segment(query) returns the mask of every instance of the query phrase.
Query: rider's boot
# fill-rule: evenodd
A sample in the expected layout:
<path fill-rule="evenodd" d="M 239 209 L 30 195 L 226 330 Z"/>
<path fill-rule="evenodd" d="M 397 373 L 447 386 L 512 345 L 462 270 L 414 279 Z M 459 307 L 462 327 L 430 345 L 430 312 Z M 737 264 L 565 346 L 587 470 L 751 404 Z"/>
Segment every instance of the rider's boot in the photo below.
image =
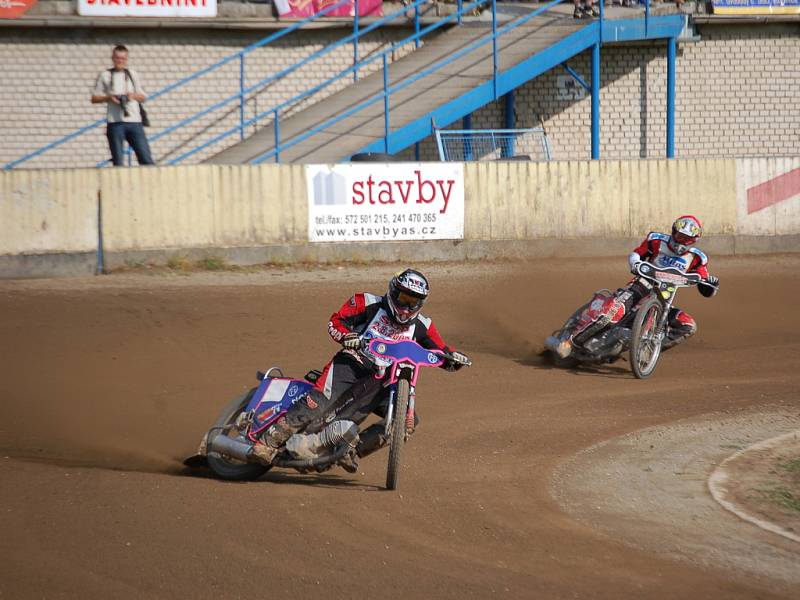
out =
<path fill-rule="evenodd" d="M 387 438 L 385 435 L 385 423 L 381 421 L 370 426 L 359 434 L 359 442 L 356 448 L 357 457 L 363 458 L 385 446 L 387 442 Z"/>
<path fill-rule="evenodd" d="M 563 359 L 569 357 L 572 351 L 572 341 L 570 337 L 562 338 L 555 336 L 548 336 L 545 341 L 545 347 L 556 354 L 558 356 Z"/>
<path fill-rule="evenodd" d="M 662 351 L 666 351 L 682 342 L 696 333 L 697 327 L 695 320 L 689 315 L 683 311 L 677 310 L 675 316 L 671 318 L 667 333 L 662 343 Z"/>
<path fill-rule="evenodd" d="M 341 466 L 343 468 L 350 473 L 357 473 L 359 468 L 358 463 L 358 457 L 356 449 L 352 447 L 347 454 L 337 461 L 337 465 Z"/>
<path fill-rule="evenodd" d="M 263 463 L 268 465 L 271 464 L 280 449 L 292 435 L 295 431 L 286 421 L 284 416 L 267 429 L 253 447 L 253 454 Z"/>

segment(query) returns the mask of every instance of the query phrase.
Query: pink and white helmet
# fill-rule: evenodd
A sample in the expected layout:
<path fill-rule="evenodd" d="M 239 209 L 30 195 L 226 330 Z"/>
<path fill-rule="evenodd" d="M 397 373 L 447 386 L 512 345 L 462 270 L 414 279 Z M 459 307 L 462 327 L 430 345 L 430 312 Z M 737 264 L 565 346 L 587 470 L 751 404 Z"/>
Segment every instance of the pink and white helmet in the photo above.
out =
<path fill-rule="evenodd" d="M 692 215 L 682 215 L 673 223 L 671 237 L 668 245 L 671 250 L 677 254 L 685 254 L 690 246 L 694 245 L 701 236 L 703 229 L 701 224 L 698 218 Z"/>

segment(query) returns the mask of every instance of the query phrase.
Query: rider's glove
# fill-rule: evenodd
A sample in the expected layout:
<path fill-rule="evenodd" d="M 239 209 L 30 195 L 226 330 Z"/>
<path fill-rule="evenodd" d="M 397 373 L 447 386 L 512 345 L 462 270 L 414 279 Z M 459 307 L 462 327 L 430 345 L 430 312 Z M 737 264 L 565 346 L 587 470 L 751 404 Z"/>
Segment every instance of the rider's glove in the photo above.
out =
<path fill-rule="evenodd" d="M 343 338 L 341 342 L 344 349 L 354 350 L 360 347 L 360 338 L 358 334 L 354 333 L 347 333 Z"/>
<path fill-rule="evenodd" d="M 630 270 L 632 274 L 637 275 L 638 275 L 638 271 L 639 267 L 643 261 L 637 261 L 630 264 Z"/>
<path fill-rule="evenodd" d="M 719 285 L 719 278 L 715 276 L 708 275 L 705 280 L 700 282 L 698 286 L 698 291 L 705 297 L 712 297 L 717 293 Z"/>
<path fill-rule="evenodd" d="M 456 371 L 460 369 L 466 365 L 470 363 L 470 360 L 465 354 L 458 352 L 453 351 L 451 355 L 445 362 L 443 366 L 446 370 L 451 371 Z"/>

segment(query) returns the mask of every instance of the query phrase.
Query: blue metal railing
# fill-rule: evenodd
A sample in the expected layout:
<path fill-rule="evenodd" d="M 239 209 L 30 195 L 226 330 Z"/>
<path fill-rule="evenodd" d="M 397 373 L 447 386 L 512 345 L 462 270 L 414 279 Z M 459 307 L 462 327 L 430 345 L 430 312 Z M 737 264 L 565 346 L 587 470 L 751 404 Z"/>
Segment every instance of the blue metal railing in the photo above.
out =
<path fill-rule="evenodd" d="M 532 154 L 538 159 L 548 161 L 552 158 L 549 143 L 544 128 L 506 129 L 472 129 L 466 118 L 463 129 L 435 129 L 435 135 L 440 161 L 461 161 L 484 160 L 488 157 L 496 159 L 514 157 L 519 150 L 524 154 Z"/>
<path fill-rule="evenodd" d="M 287 149 L 334 125 L 341 120 L 355 114 L 383 99 L 383 118 L 384 124 L 383 151 L 389 153 L 390 115 L 390 96 L 466 54 L 488 43 L 492 42 L 492 84 L 495 100 L 500 96 L 498 89 L 498 38 L 560 4 L 561 0 L 553 0 L 499 28 L 497 20 L 496 0 L 477 0 L 465 6 L 459 4 L 455 17 L 457 22 L 461 22 L 463 14 L 487 4 L 491 4 L 492 29 L 490 33 L 423 70 L 416 73 L 393 85 L 389 85 L 387 56 L 403 43 L 417 40 L 427 32 L 422 31 L 359 63 L 351 68 L 356 68 L 380 57 L 382 61 L 383 89 L 379 92 L 302 133 L 282 142 L 278 134 L 279 112 L 274 111 L 273 120 L 276 128 L 275 147 L 259 155 L 249 162 L 256 164 L 263 163 L 271 158 L 280 163 L 280 154 Z M 604 35 L 604 10 L 601 2 L 599 19 L 586 27 L 595 26 L 589 33 L 596 36 L 597 41 L 591 44 L 592 84 L 592 112 L 591 155 L 593 159 L 599 158 L 599 99 L 600 79 L 599 51 Z M 643 21 L 643 36 L 635 39 L 651 38 L 649 0 L 645 0 L 645 9 Z M 667 139 L 672 140 L 673 119 L 668 115 L 667 126 Z M 668 144 L 667 157 L 673 157 L 673 151 Z M 675 41 L 675 33 L 669 33 L 671 44 Z M 674 70 L 674 52 L 669 60 Z M 674 93 L 671 87 L 667 92 L 670 98 Z M 330 81 L 339 78 L 348 71 L 344 71 Z M 422 4 L 426 0 L 418 0 L 415 5 Z"/>
<path fill-rule="evenodd" d="M 438 23 L 421 30 L 419 34 L 411 36 L 381 52 L 360 63 L 363 66 L 379 58 L 383 59 L 383 88 L 380 92 L 361 102 L 355 106 L 282 143 L 276 142 L 276 146 L 250 161 L 254 164 L 260 164 L 272 158 L 278 163 L 281 152 L 326 129 L 342 119 L 351 116 L 381 100 L 384 104 L 384 150 L 388 153 L 388 139 L 390 128 L 389 107 L 391 94 L 406 88 L 413 83 L 451 63 L 455 60 L 490 42 L 493 44 L 493 84 L 497 98 L 498 57 L 497 42 L 498 38 L 561 3 L 562 0 L 552 0 L 533 11 L 501 27 L 497 26 L 496 0 L 476 0 L 468 4 L 460 6 L 457 11 L 442 21 L 457 21 L 466 13 L 488 4 L 492 5 L 492 32 L 473 42 L 422 70 L 391 86 L 389 85 L 387 56 L 396 51 L 397 47 L 413 41 L 425 35 L 433 28 L 443 24 Z M 428 0 L 416 0 L 415 5 L 422 4 Z M 346 70 L 335 77 L 337 79 L 345 75 Z"/>
<path fill-rule="evenodd" d="M 417 42 L 426 35 L 449 24 L 458 22 L 455 12 L 421 29 L 419 22 L 420 13 L 418 8 L 429 0 L 417 0 L 414 4 L 406 6 L 377 20 L 365 27 L 314 53 L 305 59 L 255 84 L 246 90 L 246 94 L 260 89 L 342 46 L 353 43 L 359 37 L 377 29 L 388 22 L 403 16 L 411 8 L 415 8 L 415 34 L 393 43 L 389 49 L 362 59 L 321 83 L 309 88 L 287 100 L 257 114 L 238 126 L 227 129 L 203 143 L 188 150 L 177 157 L 169 160 L 167 164 L 176 164 L 216 143 L 230 136 L 240 129 L 259 122 L 268 115 L 272 115 L 272 124 L 278 123 L 280 112 L 285 111 L 319 91 L 338 81 L 349 77 L 351 73 L 356 77 L 359 71 L 382 57 L 393 52 L 403 45 Z M 176 128 L 210 112 L 237 98 L 237 94 L 214 105 L 202 113 L 185 120 L 175 126 Z M 490 0 L 477 0 L 468 6 L 476 7 Z M 276 137 L 276 146 L 280 138 Z M 276 127 L 276 134 L 279 127 L 279 123 Z"/>
<path fill-rule="evenodd" d="M 239 59 L 239 84 L 237 92 L 187 117 L 149 137 L 150 141 L 154 142 L 231 104 L 238 102 L 238 124 L 193 147 L 187 148 L 177 156 L 168 160 L 168 164 L 176 164 L 237 133 L 240 140 L 245 138 L 245 129 L 269 117 L 274 129 L 274 148 L 256 157 L 252 162 L 257 164 L 270 159 L 280 163 L 280 153 L 342 120 L 383 99 L 384 121 L 384 147 L 387 152 L 390 129 L 390 96 L 448 64 L 454 60 L 491 42 L 494 98 L 498 97 L 499 52 L 498 39 L 509 32 L 559 4 L 562 0 L 553 0 L 501 27 L 498 23 L 496 0 L 474 0 L 466 4 L 461 0 L 457 0 L 456 11 L 424 27 L 420 23 L 421 7 L 429 0 L 418 0 L 364 26 L 358 16 L 354 17 L 352 33 L 284 69 L 249 86 L 245 86 L 246 76 L 245 57 L 251 52 L 281 38 L 326 15 L 350 0 L 339 0 L 316 15 L 300 20 L 283 30 L 272 34 L 221 60 L 159 90 L 150 96 L 149 102 Z M 352 76 L 353 81 L 358 81 L 359 72 L 379 60 L 384 83 L 381 91 L 347 110 L 302 133 L 285 140 L 281 139 L 280 120 L 302 101 L 340 80 Z M 388 72 L 391 57 L 399 48 L 412 43 L 418 48 L 423 37 L 443 27 L 461 25 L 465 15 L 487 7 L 491 9 L 491 32 L 438 62 L 390 86 Z M 321 83 L 313 86 L 285 101 L 246 118 L 245 104 L 268 86 L 329 53 L 347 44 L 353 45 L 353 64 Z M 359 56 L 359 39 L 392 20 L 404 17 L 413 8 L 414 34 L 364 58 Z M 11 169 L 89 132 L 105 123 L 105 119 L 101 119 L 5 165 L 4 169 Z M 602 43 L 604 14 L 601 1 L 599 24 L 596 20 L 599 43 Z M 649 0 L 645 0 L 645 33 L 649 22 Z M 105 166 L 111 162 L 106 159 L 95 166 Z M 358 14 L 359 0 L 355 0 L 355 13 Z"/>

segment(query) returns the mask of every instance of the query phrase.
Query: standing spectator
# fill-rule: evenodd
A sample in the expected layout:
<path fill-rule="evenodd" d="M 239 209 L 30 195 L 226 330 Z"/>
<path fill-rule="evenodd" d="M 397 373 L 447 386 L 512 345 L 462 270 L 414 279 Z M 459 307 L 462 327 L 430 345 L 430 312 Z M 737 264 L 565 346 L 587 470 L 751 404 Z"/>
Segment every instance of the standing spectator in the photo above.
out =
<path fill-rule="evenodd" d="M 573 17 L 577 19 L 599 17 L 599 13 L 595 5 L 597 0 L 573 0 L 574 4 L 574 10 Z"/>
<path fill-rule="evenodd" d="M 113 68 L 101 72 L 98 77 L 91 98 L 91 103 L 107 103 L 107 136 L 114 166 L 124 166 L 124 153 L 123 142 L 126 140 L 135 153 L 140 165 L 155 165 L 143 127 L 140 103 L 145 102 L 146 96 L 136 72 L 127 68 L 128 58 L 128 49 L 123 45 L 116 45 L 112 52 Z"/>

